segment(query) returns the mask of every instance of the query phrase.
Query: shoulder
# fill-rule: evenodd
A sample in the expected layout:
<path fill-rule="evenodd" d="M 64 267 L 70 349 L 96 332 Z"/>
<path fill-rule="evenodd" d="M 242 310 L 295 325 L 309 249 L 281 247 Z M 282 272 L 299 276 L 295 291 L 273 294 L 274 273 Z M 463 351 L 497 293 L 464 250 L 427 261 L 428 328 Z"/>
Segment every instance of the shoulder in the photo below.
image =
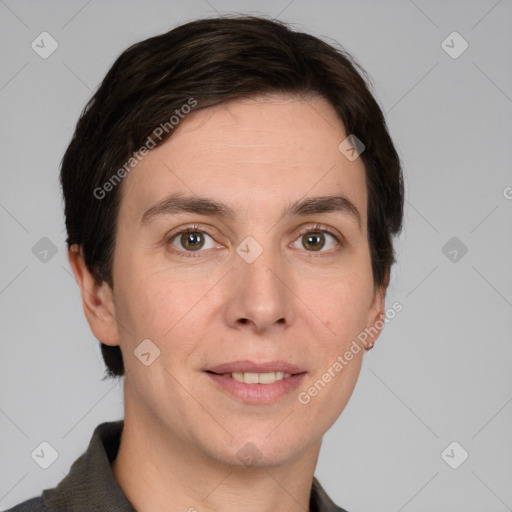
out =
<path fill-rule="evenodd" d="M 38 496 L 40 497 L 35 497 L 27 500 L 16 505 L 14 507 L 7 510 L 4 512 L 48 512 L 49 510 L 47 506 L 45 505 L 43 496 Z"/>
<path fill-rule="evenodd" d="M 347 512 L 346 510 L 340 507 L 333 502 L 327 493 L 315 476 L 313 479 L 310 503 L 310 507 L 311 512 Z"/>

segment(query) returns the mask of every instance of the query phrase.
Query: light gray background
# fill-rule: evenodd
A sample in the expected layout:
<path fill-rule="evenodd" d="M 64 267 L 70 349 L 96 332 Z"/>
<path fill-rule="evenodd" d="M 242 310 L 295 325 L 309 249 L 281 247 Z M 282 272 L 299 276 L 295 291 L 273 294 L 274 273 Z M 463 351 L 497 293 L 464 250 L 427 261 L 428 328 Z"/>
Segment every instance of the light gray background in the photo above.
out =
<path fill-rule="evenodd" d="M 512 274 L 510 268 L 512 247 L 512 117 L 512 4 L 511 0 L 451 1 L 259 1 L 199 0 L 188 2 L 153 1 L 29 1 L 0 0 L 0 28 L 3 60 L 0 75 L 2 161 L 0 199 L 1 240 L 0 293 L 1 316 L 0 433 L 0 509 L 5 509 L 57 484 L 86 447 L 97 424 L 122 418 L 122 382 L 101 381 L 104 369 L 98 345 L 83 316 L 78 289 L 66 260 L 58 167 L 83 106 L 121 51 L 132 43 L 166 31 L 186 21 L 225 12 L 263 13 L 293 23 L 297 28 L 340 43 L 368 70 L 404 166 L 407 197 L 404 234 L 395 242 L 400 258 L 393 272 L 387 305 L 399 300 L 404 310 L 385 328 L 373 351 L 367 354 L 358 385 L 347 408 L 324 439 L 316 474 L 334 501 L 352 512 L 431 511 L 499 512 L 512 509 Z M 31 459 L 31 452 L 44 440 L 59 451 L 57 461 L 44 471 Z M 60 47 L 46 60 L 31 49 L 31 42 L 43 31 L 49 31 Z M 454 440 L 470 454 L 458 470 L 449 467 L 440 454 Z M 446 53 L 440 43 L 455 30 L 470 44 L 456 60 Z M 57 245 L 58 253 L 42 263 L 31 250 L 43 236 Z M 469 248 L 455 263 L 442 254 L 442 247 L 454 236 Z M 449 453 L 454 461 L 460 456 L 457 450 Z M 460 40 L 449 44 L 460 49 Z"/>

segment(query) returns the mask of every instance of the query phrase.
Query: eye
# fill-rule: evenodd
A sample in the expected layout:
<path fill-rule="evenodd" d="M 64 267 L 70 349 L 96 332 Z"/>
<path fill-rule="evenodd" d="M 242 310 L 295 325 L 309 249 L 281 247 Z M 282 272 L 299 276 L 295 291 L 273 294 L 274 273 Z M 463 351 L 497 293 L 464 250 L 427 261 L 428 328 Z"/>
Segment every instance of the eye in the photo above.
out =
<path fill-rule="evenodd" d="M 291 245 L 293 245 L 299 241 L 303 247 L 310 252 L 326 252 L 330 249 L 335 249 L 339 242 L 338 238 L 332 233 L 326 229 L 309 228 L 308 230 L 302 232 L 298 239 Z"/>
<path fill-rule="evenodd" d="M 181 230 L 171 235 L 167 240 L 167 244 L 171 246 L 173 251 L 185 255 L 193 255 L 190 253 L 199 253 L 205 250 L 214 248 L 218 246 L 212 236 L 197 226 L 192 226 Z M 304 229 L 297 239 L 291 246 L 299 243 L 309 252 L 319 252 L 323 253 L 328 252 L 333 249 L 335 250 L 342 245 L 339 238 L 329 230 L 318 225 Z"/>
<path fill-rule="evenodd" d="M 170 245 L 183 252 L 199 252 L 203 249 L 215 248 L 215 243 L 210 235 L 203 231 L 192 228 L 188 228 L 173 235 L 169 240 Z"/>

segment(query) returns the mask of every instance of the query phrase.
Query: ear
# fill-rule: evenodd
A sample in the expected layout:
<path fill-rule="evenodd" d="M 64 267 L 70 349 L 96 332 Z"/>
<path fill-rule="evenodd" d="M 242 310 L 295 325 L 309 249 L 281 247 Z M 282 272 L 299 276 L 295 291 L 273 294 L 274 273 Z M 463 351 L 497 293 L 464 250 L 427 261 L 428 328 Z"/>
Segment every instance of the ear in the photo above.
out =
<path fill-rule="evenodd" d="M 374 288 L 374 292 L 371 306 L 368 313 L 366 332 L 368 336 L 366 339 L 365 344 L 367 349 L 371 349 L 379 336 L 385 323 L 385 296 L 389 280 L 389 270 L 385 276 L 382 285 L 377 288 Z"/>
<path fill-rule="evenodd" d="M 80 290 L 84 312 L 92 332 L 97 339 L 104 344 L 113 346 L 119 345 L 118 332 L 115 317 L 115 307 L 113 299 L 113 295 L 111 287 L 104 281 L 98 281 L 93 275 L 87 266 L 84 259 L 82 247 L 77 244 L 73 244 L 68 251 L 68 258 L 76 280 Z"/>

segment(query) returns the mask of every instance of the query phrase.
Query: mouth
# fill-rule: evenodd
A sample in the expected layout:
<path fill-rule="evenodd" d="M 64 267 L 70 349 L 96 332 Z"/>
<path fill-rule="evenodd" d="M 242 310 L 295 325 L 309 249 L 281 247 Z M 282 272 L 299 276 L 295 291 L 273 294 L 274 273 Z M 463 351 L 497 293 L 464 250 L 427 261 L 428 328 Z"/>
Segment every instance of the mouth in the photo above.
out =
<path fill-rule="evenodd" d="M 244 402 L 253 404 L 273 402 L 297 388 L 307 372 L 303 369 L 295 365 L 280 361 L 264 363 L 256 363 L 249 361 L 239 361 L 220 365 L 204 370 L 205 374 L 224 392 Z"/>
<path fill-rule="evenodd" d="M 231 362 L 218 365 L 209 368 L 205 371 L 211 374 L 218 375 L 233 379 L 241 383 L 252 384 L 270 384 L 299 374 L 306 373 L 304 369 L 296 365 L 283 361 L 273 361 L 257 363 L 249 360 Z"/>

